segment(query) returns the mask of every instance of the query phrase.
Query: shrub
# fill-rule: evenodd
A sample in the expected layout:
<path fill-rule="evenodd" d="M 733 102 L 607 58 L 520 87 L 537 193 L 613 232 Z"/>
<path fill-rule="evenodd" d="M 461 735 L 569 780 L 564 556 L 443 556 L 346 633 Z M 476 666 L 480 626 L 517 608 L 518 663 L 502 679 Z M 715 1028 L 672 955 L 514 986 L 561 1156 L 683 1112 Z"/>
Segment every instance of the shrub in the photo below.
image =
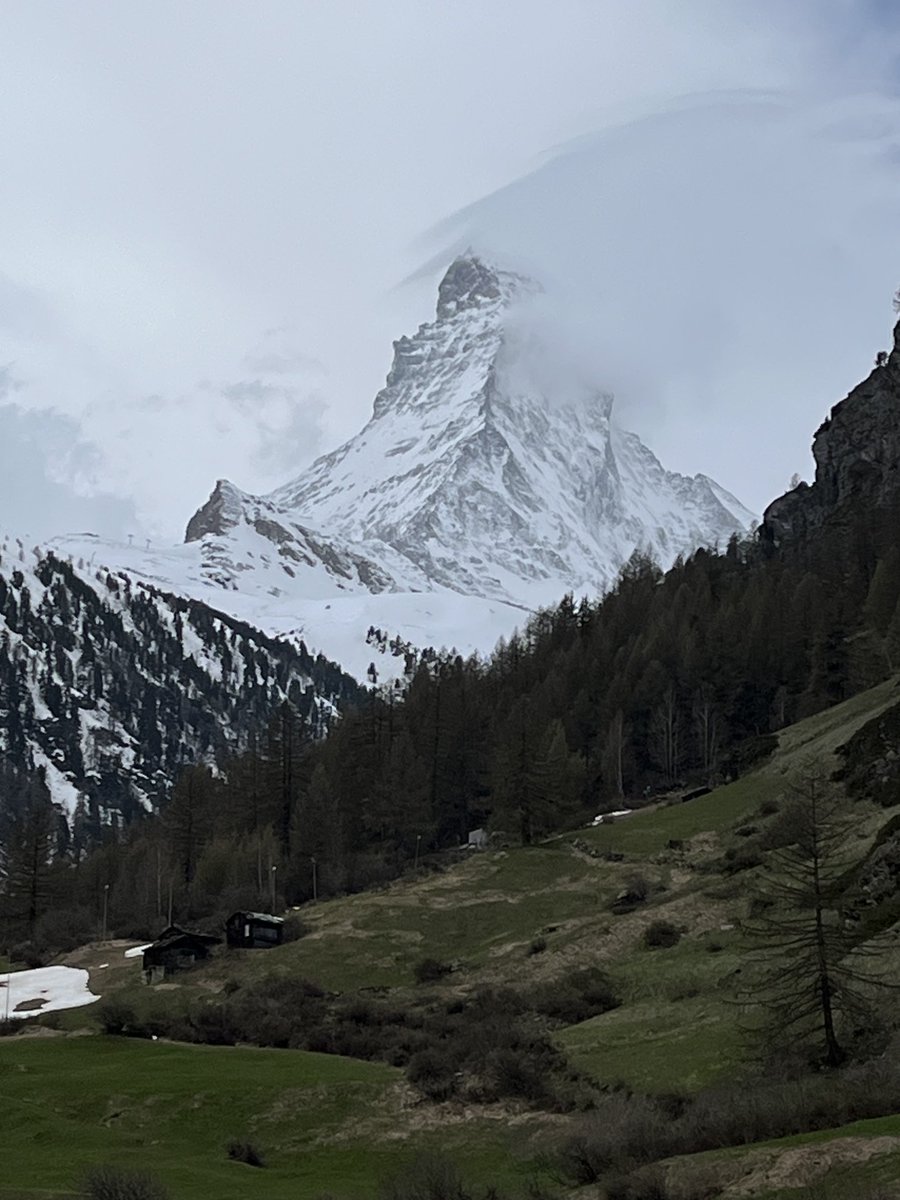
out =
<path fill-rule="evenodd" d="M 101 1166 L 89 1170 L 83 1181 L 82 1190 L 88 1200 L 168 1200 L 169 1192 L 156 1177 L 146 1173 L 129 1171 L 115 1167 Z"/>
<path fill-rule="evenodd" d="M 534 1048 L 516 1048 L 502 1047 L 489 1053 L 484 1065 L 484 1075 L 489 1088 L 499 1097 L 509 1097 L 521 1099 L 537 1105 L 545 1104 L 550 1098 L 544 1071 L 543 1055 L 534 1053 Z"/>
<path fill-rule="evenodd" d="M 617 1174 L 604 1180 L 604 1188 L 607 1200 L 672 1200 L 671 1194 L 667 1187 L 665 1170 L 654 1165 L 629 1174 Z"/>
<path fill-rule="evenodd" d="M 112 1035 L 136 1035 L 140 1029 L 140 1035 L 145 1032 L 140 1024 L 133 1005 L 122 999 L 110 998 L 101 1002 L 96 1011 L 101 1027 L 105 1033 Z"/>
<path fill-rule="evenodd" d="M 609 977 L 600 968 L 585 968 L 572 974 L 566 978 L 539 985 L 523 997 L 534 1010 L 547 1018 L 565 1025 L 576 1024 L 619 1006 L 621 1002 Z"/>
<path fill-rule="evenodd" d="M 441 1050 L 436 1047 L 430 1047 L 420 1051 L 412 1056 L 407 1067 L 407 1077 L 411 1083 L 429 1098 L 437 1102 L 448 1099 L 457 1092 L 457 1075 L 455 1059 L 446 1047 Z"/>
<path fill-rule="evenodd" d="M 284 919 L 283 928 L 283 941 L 286 943 L 297 941 L 306 936 L 310 933 L 311 927 L 301 918 L 299 914 L 292 913 Z"/>
<path fill-rule="evenodd" d="M 872 1063 L 783 1081 L 749 1080 L 704 1091 L 673 1110 L 666 1099 L 617 1092 L 598 1103 L 591 1118 L 583 1120 L 561 1151 L 560 1166 L 565 1176 L 576 1186 L 597 1182 L 610 1172 L 633 1172 L 638 1168 L 672 1156 L 692 1154 L 841 1126 L 852 1122 L 896 1112 L 900 1106 L 900 1066 L 888 1055 Z"/>
<path fill-rule="evenodd" d="M 49 957 L 43 949 L 30 942 L 25 942 L 11 947 L 9 954 L 10 960 L 15 963 L 21 963 L 28 969 L 38 969 L 47 965 Z"/>
<path fill-rule="evenodd" d="M 438 981 L 452 971 L 452 967 L 446 963 L 431 957 L 426 957 L 415 965 L 413 972 L 416 982 L 421 984 Z"/>
<path fill-rule="evenodd" d="M 677 944 L 682 936 L 680 930 L 669 921 L 660 919 L 654 921 L 644 930 L 643 937 L 644 944 L 648 949 L 669 948 Z"/>
<path fill-rule="evenodd" d="M 0 1037 L 12 1036 L 19 1032 L 22 1027 L 22 1021 L 12 1018 L 6 1019 L 0 1017 Z"/>
<path fill-rule="evenodd" d="M 380 1190 L 381 1200 L 471 1200 L 471 1195 L 464 1187 L 459 1171 L 453 1163 L 441 1154 L 420 1155 L 407 1168 L 383 1182 Z"/>
<path fill-rule="evenodd" d="M 547 941 L 545 937 L 539 936 L 531 941 L 527 950 L 527 956 L 533 956 L 542 953 L 547 949 Z"/>
<path fill-rule="evenodd" d="M 610 910 L 617 915 L 627 914 L 645 902 L 653 889 L 650 883 L 644 876 L 638 875 L 627 881 L 625 889 L 616 898 L 610 906 Z"/>
<path fill-rule="evenodd" d="M 266 1162 L 259 1148 L 249 1141 L 231 1140 L 226 1147 L 228 1159 L 253 1167 L 262 1168 L 266 1166 Z"/>

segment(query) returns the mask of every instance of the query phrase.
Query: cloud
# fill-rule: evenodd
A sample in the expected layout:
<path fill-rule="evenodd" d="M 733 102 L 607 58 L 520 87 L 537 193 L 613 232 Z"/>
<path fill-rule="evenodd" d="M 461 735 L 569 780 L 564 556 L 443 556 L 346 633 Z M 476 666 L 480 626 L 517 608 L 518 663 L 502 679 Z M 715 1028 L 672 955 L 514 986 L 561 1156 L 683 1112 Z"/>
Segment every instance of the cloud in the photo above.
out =
<path fill-rule="evenodd" d="M 133 505 L 129 500 L 99 491 L 79 492 L 76 480 L 89 489 L 86 480 L 95 472 L 100 460 L 97 448 L 81 440 L 76 422 L 54 412 L 28 412 L 15 403 L 0 403 L 0 478 L 4 482 L 0 499 L 0 529 L 40 540 L 71 532 L 93 532 L 105 537 L 120 539 L 141 529 Z M 0 370 L 0 401 L 11 392 L 8 370 Z"/>
<path fill-rule="evenodd" d="M 549 301 L 540 314 L 560 346 L 559 373 L 572 363 L 618 393 L 617 407 L 673 466 L 708 470 L 759 504 L 804 462 L 809 434 L 830 401 L 857 378 L 877 348 L 883 301 L 896 287 L 889 130 L 898 128 L 892 106 L 842 107 L 834 101 L 864 91 L 896 95 L 898 8 L 881 0 L 523 0 L 459 0 L 451 6 L 398 0 L 390 6 L 269 0 L 263 11 L 213 0 L 136 0 L 128 6 L 93 0 L 52 8 L 25 0 L 7 0 L 0 46 L 0 363 L 14 363 L 19 410 L 46 414 L 91 451 L 89 463 L 54 451 L 37 476 L 68 480 L 81 495 L 110 491 L 129 499 L 156 536 L 178 538 L 189 515 L 223 474 L 252 491 L 279 485 L 364 422 L 390 362 L 391 341 L 433 313 L 434 279 L 458 239 L 508 251 L 546 279 Z M 408 288 L 394 287 L 422 256 L 410 239 L 450 211 L 463 214 L 438 239 L 439 259 Z M 0 478 L 0 512 L 19 503 Z M 717 99 L 676 103 L 687 92 Z M 778 428 L 775 447 L 759 431 Z"/>
<path fill-rule="evenodd" d="M 0 471 L 0 526 L 47 534 L 72 529 L 72 522 L 112 536 L 140 529 L 160 540 L 179 541 L 186 521 L 201 501 L 210 481 L 225 475 L 250 491 L 267 492 L 301 469 L 321 447 L 324 403 L 319 390 L 325 374 L 320 364 L 296 346 L 296 335 L 285 326 L 260 336 L 247 354 L 222 363 L 219 377 L 195 380 L 148 393 L 91 352 L 64 326 L 55 337 L 22 338 L 0 329 L 0 349 L 12 361 L 0 370 L 0 397 L 17 401 L 2 408 Z"/>
<path fill-rule="evenodd" d="M 807 471 L 810 436 L 830 405 L 866 371 L 889 331 L 891 295 L 900 271 L 900 170 L 900 102 L 886 95 L 839 99 L 753 92 L 690 98 L 564 146 L 540 168 L 460 212 L 436 229 L 441 258 L 465 245 L 540 278 L 547 294 L 527 314 L 545 340 L 565 347 L 554 359 L 561 379 L 573 372 L 615 392 L 617 420 L 641 433 L 670 468 L 707 471 L 758 508 L 783 489 L 793 470 Z"/>

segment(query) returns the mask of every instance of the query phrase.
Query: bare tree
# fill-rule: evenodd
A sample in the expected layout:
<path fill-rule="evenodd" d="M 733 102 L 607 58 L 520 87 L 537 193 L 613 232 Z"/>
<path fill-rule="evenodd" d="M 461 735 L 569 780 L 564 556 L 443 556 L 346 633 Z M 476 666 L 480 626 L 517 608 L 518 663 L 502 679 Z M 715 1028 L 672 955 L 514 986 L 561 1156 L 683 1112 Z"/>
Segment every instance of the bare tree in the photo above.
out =
<path fill-rule="evenodd" d="M 670 685 L 666 690 L 660 703 L 652 714 L 650 726 L 651 748 L 657 763 L 663 772 L 667 785 L 671 786 L 677 778 L 681 757 L 680 734 L 680 715 L 675 687 Z"/>
<path fill-rule="evenodd" d="M 709 779 L 714 775 L 717 767 L 720 747 L 720 735 L 719 720 L 711 691 L 705 684 L 695 693 L 692 712 L 699 756 L 705 776 Z"/>
<path fill-rule="evenodd" d="M 604 774 L 615 795 L 620 798 L 624 796 L 624 753 L 626 737 L 623 714 L 620 708 L 612 718 L 608 729 L 604 753 Z"/>

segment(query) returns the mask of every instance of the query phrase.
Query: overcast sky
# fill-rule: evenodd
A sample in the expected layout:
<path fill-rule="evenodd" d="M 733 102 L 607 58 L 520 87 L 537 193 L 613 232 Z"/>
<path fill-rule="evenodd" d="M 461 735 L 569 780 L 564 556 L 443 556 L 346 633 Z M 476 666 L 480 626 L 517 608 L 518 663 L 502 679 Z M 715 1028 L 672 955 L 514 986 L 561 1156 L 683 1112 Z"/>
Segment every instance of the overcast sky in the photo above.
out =
<path fill-rule="evenodd" d="M 567 350 L 563 358 L 616 392 L 619 421 L 641 433 L 670 469 L 707 472 L 759 510 L 798 472 L 808 476 L 811 432 L 889 341 L 892 293 L 900 281 L 900 7 L 890 0 L 396 0 L 228 0 L 0 1 L 0 526 L 44 536 L 76 527 L 174 540 L 221 475 L 254 492 L 277 487 L 362 425 L 390 363 L 392 340 L 431 316 L 439 270 L 467 245 L 540 274 L 548 289 L 541 318 Z"/>

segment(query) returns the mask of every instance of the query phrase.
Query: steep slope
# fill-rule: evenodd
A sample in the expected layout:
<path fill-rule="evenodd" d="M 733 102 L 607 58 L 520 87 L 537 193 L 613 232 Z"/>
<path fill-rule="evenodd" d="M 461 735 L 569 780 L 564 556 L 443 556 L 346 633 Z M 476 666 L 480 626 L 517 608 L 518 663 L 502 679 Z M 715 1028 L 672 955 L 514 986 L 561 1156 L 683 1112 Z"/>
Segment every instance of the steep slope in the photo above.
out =
<path fill-rule="evenodd" d="M 249 730 L 263 726 L 281 699 L 290 698 L 314 735 L 322 732 L 337 708 L 358 694 L 355 683 L 332 664 L 193 601 L 178 598 L 127 578 L 24 548 L 20 542 L 0 543 L 0 748 L 4 760 L 18 772 L 43 767 L 54 799 L 71 812 L 80 797 L 101 812 L 117 812 L 126 819 L 165 788 L 183 764 L 212 758 L 222 751 L 240 746 Z"/>
<path fill-rule="evenodd" d="M 821 530 L 847 528 L 861 518 L 874 528 L 877 522 L 895 522 L 900 506 L 900 322 L 895 326 L 893 351 L 880 360 L 870 375 L 833 408 L 814 436 L 813 453 L 817 466 L 813 485 L 803 483 L 768 506 L 764 515 L 763 532 L 773 543 L 797 546 L 814 541 Z"/>

